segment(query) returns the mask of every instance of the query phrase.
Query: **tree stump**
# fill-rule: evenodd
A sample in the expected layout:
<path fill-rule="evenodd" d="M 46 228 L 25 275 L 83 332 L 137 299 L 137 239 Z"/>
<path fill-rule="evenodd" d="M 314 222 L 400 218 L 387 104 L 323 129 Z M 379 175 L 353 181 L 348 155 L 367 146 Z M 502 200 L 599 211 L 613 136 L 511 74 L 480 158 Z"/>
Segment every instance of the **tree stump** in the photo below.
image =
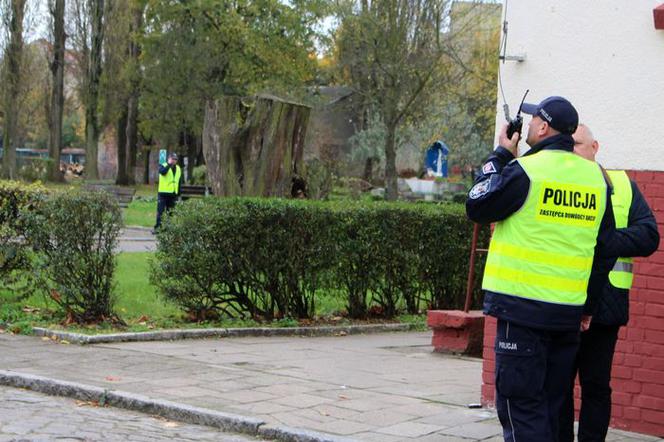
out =
<path fill-rule="evenodd" d="M 206 105 L 203 133 L 203 149 L 210 183 L 215 195 L 230 196 L 289 196 L 293 177 L 302 174 L 304 145 L 310 110 L 308 106 L 285 101 L 275 97 L 263 95 L 251 98 L 227 96 L 214 100 L 209 100 Z"/>

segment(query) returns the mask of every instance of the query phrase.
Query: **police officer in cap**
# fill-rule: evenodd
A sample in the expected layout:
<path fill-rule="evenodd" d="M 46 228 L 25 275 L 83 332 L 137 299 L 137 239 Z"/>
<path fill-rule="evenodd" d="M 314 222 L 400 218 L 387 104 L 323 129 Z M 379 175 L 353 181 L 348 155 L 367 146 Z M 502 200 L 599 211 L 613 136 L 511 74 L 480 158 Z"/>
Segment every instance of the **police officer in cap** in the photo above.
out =
<path fill-rule="evenodd" d="M 573 153 L 574 143 L 572 136 L 578 126 L 578 112 L 567 99 L 554 96 L 536 104 L 524 104 L 522 110 L 531 116 L 526 141 L 532 148 L 524 155 L 517 158 L 519 133 L 507 138 L 507 124 L 501 129 L 499 145 L 488 159 L 468 196 L 466 207 L 469 218 L 477 223 L 496 223 L 489 249 L 483 280 L 484 297 L 484 313 L 497 318 L 495 382 L 496 386 L 496 406 L 505 441 L 557 442 L 559 415 L 569 382 L 579 341 L 579 329 L 588 327 L 594 306 L 615 260 L 615 252 L 609 248 L 615 226 L 607 182 L 599 166 Z"/>
<path fill-rule="evenodd" d="M 181 169 L 178 164 L 178 157 L 176 153 L 171 153 L 168 158 L 167 162 L 160 165 L 159 170 L 159 179 L 157 212 L 156 223 L 153 230 L 154 234 L 161 226 L 162 216 L 166 210 L 170 210 L 174 208 L 176 204 L 183 178 Z"/>

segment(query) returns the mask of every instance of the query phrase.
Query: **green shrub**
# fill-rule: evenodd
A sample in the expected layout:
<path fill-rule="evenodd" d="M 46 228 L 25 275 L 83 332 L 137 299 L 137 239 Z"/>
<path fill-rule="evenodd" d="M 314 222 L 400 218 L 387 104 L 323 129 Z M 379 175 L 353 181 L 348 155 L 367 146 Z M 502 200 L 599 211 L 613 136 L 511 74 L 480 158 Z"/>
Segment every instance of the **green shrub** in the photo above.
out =
<path fill-rule="evenodd" d="M 113 310 L 113 276 L 116 265 L 115 252 L 122 223 L 120 210 L 115 199 L 106 192 L 92 192 L 72 191 L 65 193 L 55 193 L 36 211 L 30 214 L 27 238 L 35 251 L 35 262 L 40 287 L 64 312 L 70 320 L 82 323 L 119 320 Z"/>
<path fill-rule="evenodd" d="M 191 184 L 196 185 L 207 185 L 207 165 L 201 165 L 193 168 L 191 180 Z"/>
<path fill-rule="evenodd" d="M 45 189 L 38 184 L 26 185 L 17 182 L 5 181 L 0 181 L 0 285 L 4 288 L 13 289 L 17 291 L 28 290 L 31 263 L 28 250 L 23 239 L 25 232 L 24 215 L 39 206 L 46 194 Z"/>
<path fill-rule="evenodd" d="M 246 311 L 254 313 L 256 309 L 250 298 L 246 284 L 241 282 L 240 267 L 242 256 L 231 252 L 234 242 L 240 242 L 242 216 L 238 218 L 236 208 L 231 206 L 225 207 L 219 204 L 211 204 L 208 199 L 202 200 L 192 199 L 177 206 L 164 220 L 158 235 L 157 250 L 150 274 L 151 283 L 158 287 L 166 298 L 173 301 L 198 321 L 217 318 L 221 312 L 231 316 L 238 315 L 243 316 Z"/>
<path fill-rule="evenodd" d="M 403 311 L 413 314 L 424 308 L 463 308 L 472 225 L 465 217 L 463 206 L 456 204 L 433 204 L 336 202 L 328 203 L 297 200 L 262 199 L 208 199 L 181 203 L 164 224 L 158 236 L 158 249 L 151 273 L 151 280 L 167 298 L 177 303 L 195 319 L 203 320 L 220 316 L 264 318 L 310 317 L 315 313 L 316 297 L 324 293 L 343 291 L 350 317 L 365 317 L 371 313 L 392 317 Z M 484 232 L 480 244 L 487 240 Z M 483 259 L 478 259 L 478 269 L 482 264 Z"/>
<path fill-rule="evenodd" d="M 312 315 L 315 308 L 314 294 L 320 283 L 324 271 L 330 264 L 326 262 L 333 254 L 328 251 L 332 243 L 330 234 L 322 234 L 330 212 L 321 206 L 313 211 L 305 202 L 262 199 L 210 199 L 199 201 L 190 200 L 179 205 L 166 221 L 158 235 L 158 248 L 150 279 L 167 298 L 182 306 L 195 320 L 203 320 L 223 314 L 234 317 L 261 317 L 269 319 L 288 316 L 307 317 Z"/>
<path fill-rule="evenodd" d="M 431 208 L 422 212 L 422 225 L 420 231 L 420 240 L 424 249 L 420 255 L 419 278 L 423 285 L 423 290 L 427 295 L 428 309 L 460 309 L 464 308 L 467 281 L 469 269 L 470 248 L 473 229 L 473 223 L 467 219 L 464 206 L 450 203 L 439 206 L 444 208 L 445 215 L 442 221 L 438 210 Z M 473 292 L 472 307 L 478 309 L 481 305 L 481 277 L 487 253 L 480 253 L 476 254 L 474 288 Z M 479 231 L 478 248 L 488 248 L 490 232 L 489 226 L 481 226 Z M 428 204 L 419 204 L 419 206 L 431 206 Z"/>
<path fill-rule="evenodd" d="M 333 167 L 325 162 L 314 158 L 306 163 L 305 174 L 305 178 L 308 197 L 315 200 L 327 199 L 332 189 L 333 182 L 334 178 Z"/>
<path fill-rule="evenodd" d="M 25 161 L 20 167 L 18 171 L 18 174 L 20 178 L 28 182 L 42 181 L 46 181 L 48 177 L 48 170 L 53 161 L 51 158 L 32 158 Z"/>

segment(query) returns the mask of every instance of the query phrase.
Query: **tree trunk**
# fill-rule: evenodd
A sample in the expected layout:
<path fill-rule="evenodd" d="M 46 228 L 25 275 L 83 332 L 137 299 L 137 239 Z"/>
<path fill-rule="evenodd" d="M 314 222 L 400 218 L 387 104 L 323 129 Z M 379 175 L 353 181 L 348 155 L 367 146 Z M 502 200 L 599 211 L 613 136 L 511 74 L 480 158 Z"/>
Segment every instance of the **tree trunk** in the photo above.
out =
<path fill-rule="evenodd" d="M 52 75 L 52 87 L 49 112 L 49 135 L 48 144 L 49 156 L 52 160 L 49 170 L 48 178 L 52 181 L 64 181 L 64 176 L 60 170 L 60 156 L 62 148 L 62 131 L 64 96 L 64 65 L 65 41 L 66 37 L 64 25 L 65 0 L 56 0 L 54 7 L 51 11 L 53 18 L 53 52 L 51 65 L 50 67 Z"/>
<path fill-rule="evenodd" d="M 144 170 L 143 179 L 143 184 L 148 185 L 150 184 L 150 157 L 151 149 L 144 149 L 144 155 L 143 172 Z"/>
<path fill-rule="evenodd" d="M 138 134 L 138 106 L 140 94 L 141 74 L 139 66 L 139 60 L 141 49 L 138 40 L 138 34 L 142 28 L 143 8 L 135 4 L 133 14 L 130 30 L 132 37 L 129 44 L 129 50 L 130 62 L 133 69 L 127 115 L 127 126 L 126 130 L 127 138 L 127 160 L 126 158 L 128 181 L 129 184 L 135 184 L 137 154 Z"/>
<path fill-rule="evenodd" d="M 197 145 L 196 141 L 197 137 L 190 132 L 188 130 L 185 135 L 185 141 L 187 156 L 187 178 L 191 181 L 193 174 L 193 170 L 196 165 L 195 163 L 196 159 L 197 151 Z"/>
<path fill-rule="evenodd" d="M 118 166 L 116 180 L 117 185 L 129 185 L 126 156 L 127 158 L 127 138 L 128 106 L 124 106 L 122 112 L 117 121 L 117 150 L 118 154 L 117 158 Z"/>
<path fill-rule="evenodd" d="M 293 176 L 301 172 L 305 137 L 310 111 L 310 107 L 280 100 L 274 97 L 257 97 L 253 99 L 226 96 L 220 99 L 207 101 L 203 133 L 203 150 L 207 167 L 208 177 L 216 196 L 289 196 Z"/>
<path fill-rule="evenodd" d="M 11 0 L 11 16 L 9 32 L 9 43 L 5 52 L 5 57 L 7 65 L 4 81 L 6 85 L 4 109 L 3 157 L 2 172 L 3 177 L 11 179 L 17 179 L 16 151 L 18 116 L 19 89 L 21 78 L 21 62 L 23 47 L 23 22 L 25 10 L 26 0 Z"/>
<path fill-rule="evenodd" d="M 391 123 L 386 126 L 387 133 L 385 140 L 385 158 L 386 162 L 385 167 L 386 188 L 385 199 L 389 201 L 393 201 L 397 199 L 398 195 L 396 161 L 396 148 L 395 144 L 396 140 L 396 125 Z"/>
<path fill-rule="evenodd" d="M 373 179 L 373 167 L 374 157 L 368 157 L 365 162 L 365 165 L 363 175 L 363 179 L 368 182 L 371 183 Z"/>
<path fill-rule="evenodd" d="M 135 176 L 136 170 L 138 135 L 138 129 L 137 125 L 138 117 L 138 96 L 132 94 L 128 100 L 127 113 L 126 138 L 126 169 L 128 184 L 135 184 L 136 180 Z"/>
<path fill-rule="evenodd" d="M 93 180 L 98 179 L 98 156 L 99 128 L 97 106 L 98 108 L 99 85 L 102 69 L 102 46 L 104 35 L 103 25 L 104 5 L 104 0 L 88 0 L 91 13 L 90 21 L 91 23 L 91 43 L 89 62 L 87 69 L 87 80 L 86 122 L 85 126 L 86 136 L 86 177 Z"/>

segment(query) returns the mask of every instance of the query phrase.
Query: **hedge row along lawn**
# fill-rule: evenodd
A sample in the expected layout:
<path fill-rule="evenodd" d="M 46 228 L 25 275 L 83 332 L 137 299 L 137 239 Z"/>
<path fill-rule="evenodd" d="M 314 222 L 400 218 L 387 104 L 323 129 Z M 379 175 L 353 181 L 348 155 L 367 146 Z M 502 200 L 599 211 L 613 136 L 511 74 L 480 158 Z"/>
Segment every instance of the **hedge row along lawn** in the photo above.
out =
<path fill-rule="evenodd" d="M 345 325 L 351 323 L 337 314 L 343 305 L 340 295 L 333 293 L 323 298 L 318 310 L 319 316 L 318 321 L 302 322 L 288 318 L 266 323 L 247 319 L 225 320 L 213 322 L 193 323 L 185 317 L 177 307 L 159 296 L 156 289 L 148 281 L 149 266 L 154 254 L 146 253 L 119 253 L 118 258 L 118 265 L 115 278 L 117 299 L 116 309 L 121 318 L 127 322 L 127 328 L 114 328 L 108 324 L 99 324 L 92 326 L 69 326 L 65 328 L 69 331 L 93 334 L 127 331 L 143 331 L 176 328 L 239 327 L 273 326 L 278 327 L 303 325 L 332 324 Z M 19 333 L 29 333 L 32 326 L 63 329 L 63 317 L 57 315 L 55 306 L 51 300 L 41 295 L 33 295 L 26 299 L 19 300 L 7 290 L 0 290 L 0 328 Z M 421 329 L 425 329 L 425 315 L 404 315 L 397 318 L 398 322 L 415 324 Z"/>

